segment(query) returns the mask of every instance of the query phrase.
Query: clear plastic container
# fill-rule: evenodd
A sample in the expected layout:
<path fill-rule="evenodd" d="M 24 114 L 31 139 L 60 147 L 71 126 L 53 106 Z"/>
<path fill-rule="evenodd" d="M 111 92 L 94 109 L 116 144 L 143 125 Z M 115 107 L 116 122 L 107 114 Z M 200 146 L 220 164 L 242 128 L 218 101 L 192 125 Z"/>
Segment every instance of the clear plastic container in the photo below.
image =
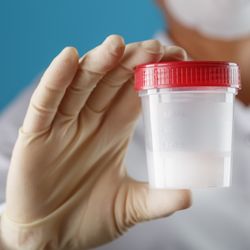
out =
<path fill-rule="evenodd" d="M 215 187 L 230 187 L 231 178 L 232 138 L 233 110 L 234 98 L 240 85 L 239 72 L 238 66 L 234 63 L 218 62 L 199 62 L 171 62 L 143 65 L 137 66 L 135 76 L 136 81 L 135 87 L 141 97 L 145 130 L 145 140 L 149 182 L 152 188 L 192 188 Z"/>

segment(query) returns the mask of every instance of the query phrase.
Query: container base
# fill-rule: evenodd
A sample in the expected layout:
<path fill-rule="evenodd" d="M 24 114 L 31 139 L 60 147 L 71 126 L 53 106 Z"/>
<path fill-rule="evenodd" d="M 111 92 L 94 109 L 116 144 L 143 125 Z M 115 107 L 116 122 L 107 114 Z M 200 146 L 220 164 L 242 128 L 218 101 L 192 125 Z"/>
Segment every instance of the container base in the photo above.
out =
<path fill-rule="evenodd" d="M 196 188 L 221 187 L 229 187 L 231 182 L 231 156 L 230 152 L 217 154 L 213 153 L 201 153 L 171 152 L 157 152 L 147 151 L 147 155 L 149 179 L 150 186 L 153 188 L 173 188 L 171 189 Z"/>

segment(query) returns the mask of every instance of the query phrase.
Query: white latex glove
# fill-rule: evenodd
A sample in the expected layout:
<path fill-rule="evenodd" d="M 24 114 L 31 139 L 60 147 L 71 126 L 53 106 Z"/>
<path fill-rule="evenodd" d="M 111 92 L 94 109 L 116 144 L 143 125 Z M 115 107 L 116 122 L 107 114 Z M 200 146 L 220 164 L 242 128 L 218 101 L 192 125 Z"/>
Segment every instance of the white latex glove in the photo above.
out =
<path fill-rule="evenodd" d="M 113 35 L 108 37 L 102 44 L 89 52 L 79 60 L 77 51 L 73 48 L 65 48 L 52 62 L 44 74 L 39 85 L 32 96 L 26 116 L 13 152 L 7 186 L 7 206 L 1 220 L 1 232 L 3 249 L 33 250 L 42 249 L 60 249 L 71 250 L 92 248 L 110 241 L 122 234 L 130 227 L 140 222 L 166 216 L 178 210 L 186 208 L 190 205 L 190 192 L 183 190 L 150 190 L 147 184 L 138 182 L 128 176 L 123 161 L 130 138 L 137 118 L 140 112 L 140 101 L 133 89 L 133 69 L 138 64 L 167 60 L 184 59 L 184 53 L 182 49 L 175 47 L 164 48 L 158 42 L 153 40 L 125 45 L 121 37 Z"/>

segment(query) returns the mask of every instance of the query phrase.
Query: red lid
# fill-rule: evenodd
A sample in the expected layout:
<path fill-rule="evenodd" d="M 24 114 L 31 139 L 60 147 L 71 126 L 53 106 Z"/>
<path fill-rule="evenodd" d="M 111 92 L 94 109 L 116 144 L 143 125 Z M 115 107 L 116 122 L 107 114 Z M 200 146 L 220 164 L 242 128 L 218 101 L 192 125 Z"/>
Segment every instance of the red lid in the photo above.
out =
<path fill-rule="evenodd" d="M 159 88 L 202 87 L 202 86 L 207 87 L 227 87 L 240 88 L 240 76 L 239 67 L 236 63 L 211 61 L 181 61 L 177 62 L 165 62 L 149 64 L 145 64 L 137 66 L 135 70 L 135 88 L 137 91 L 155 88 Z"/>

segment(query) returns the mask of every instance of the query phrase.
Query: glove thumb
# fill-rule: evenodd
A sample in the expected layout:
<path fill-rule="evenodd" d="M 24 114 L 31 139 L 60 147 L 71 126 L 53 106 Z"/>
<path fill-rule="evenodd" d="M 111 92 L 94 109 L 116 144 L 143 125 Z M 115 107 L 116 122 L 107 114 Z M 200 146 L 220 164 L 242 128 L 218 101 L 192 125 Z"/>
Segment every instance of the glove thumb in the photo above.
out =
<path fill-rule="evenodd" d="M 123 221 L 123 226 L 122 230 L 126 230 L 126 228 L 130 227 L 140 222 L 151 220 L 168 216 L 173 213 L 179 210 L 185 209 L 191 206 L 191 193 L 189 190 L 159 189 L 151 189 L 148 184 L 129 179 L 123 186 L 123 203 L 123 214 L 119 216 L 121 218 L 115 218 Z"/>

